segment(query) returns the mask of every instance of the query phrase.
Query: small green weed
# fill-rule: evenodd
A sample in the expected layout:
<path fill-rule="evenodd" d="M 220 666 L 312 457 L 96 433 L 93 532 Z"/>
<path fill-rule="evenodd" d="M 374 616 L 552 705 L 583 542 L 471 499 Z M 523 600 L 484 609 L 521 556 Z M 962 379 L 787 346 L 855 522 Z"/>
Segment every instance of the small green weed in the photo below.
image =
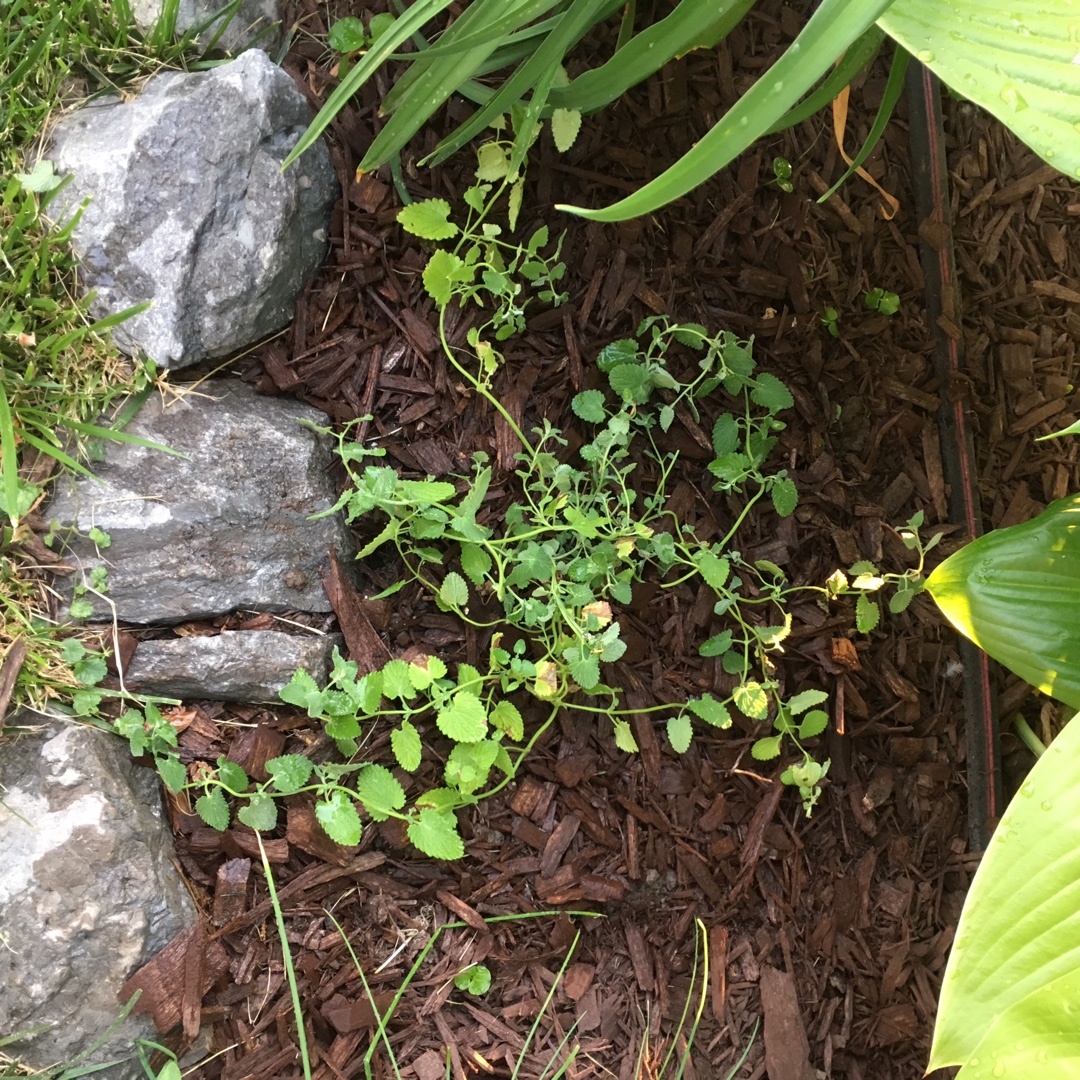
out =
<path fill-rule="evenodd" d="M 790 162 L 786 159 L 782 157 L 776 157 L 773 162 L 774 182 L 784 192 L 791 193 L 794 189 L 792 181 L 792 167 Z"/>
<path fill-rule="evenodd" d="M 820 321 L 825 327 L 829 334 L 835 338 L 838 338 L 840 334 L 839 325 L 839 314 L 836 308 L 828 306 L 825 309 Z"/>
<path fill-rule="evenodd" d="M 240 820 L 258 829 L 272 828 L 278 819 L 274 798 L 312 790 L 319 819 L 334 840 L 355 844 L 361 835 L 357 803 L 373 819 L 401 818 L 412 843 L 435 858 L 458 858 L 464 852 L 454 811 L 501 791 L 563 707 L 608 717 L 617 747 L 632 752 L 638 749 L 627 718 L 631 711 L 667 714 L 667 740 L 677 753 L 689 749 L 696 724 L 727 729 L 733 707 L 752 720 L 765 720 L 771 709 L 790 716 L 825 698 L 783 697 L 768 654 L 781 648 L 791 625 L 783 606 L 789 589 L 778 566 L 765 562 L 750 563 L 729 545 L 753 504 L 766 495 L 782 516 L 794 512 L 798 494 L 785 472 L 766 473 L 763 465 L 784 423 L 776 416 L 793 402 L 780 380 L 756 371 L 749 341 L 651 317 L 640 324 L 637 337 L 612 343 L 597 358 L 610 390 L 587 390 L 573 398 L 572 411 L 595 432 L 573 460 L 564 460 L 564 433 L 545 422 L 518 454 L 520 492 L 497 529 L 481 515 L 493 474 L 483 454 L 477 455 L 463 494 L 450 481 L 404 480 L 389 466 L 366 463 L 374 453 L 339 436 L 340 454 L 354 482 L 337 504 L 350 521 L 377 513 L 383 524 L 358 555 L 363 559 L 392 544 L 407 574 L 385 596 L 413 580 L 431 595 L 439 608 L 493 634 L 485 671 L 461 663 L 454 674 L 438 656 L 393 661 L 361 677 L 355 664 L 336 658 L 329 685 L 321 690 L 306 672 L 298 671 L 281 696 L 320 720 L 347 760 L 355 758 L 365 731 L 378 721 L 395 723 L 390 744 L 400 769 L 413 774 L 421 765 L 425 732 L 433 728 L 453 744 L 444 764 L 443 786 L 419 794 L 408 809 L 405 788 L 387 768 L 373 764 L 325 765 L 294 755 L 270 763 L 271 779 L 250 789 L 249 779 L 227 761 L 198 780 L 205 790 L 195 807 L 210 825 L 225 829 L 230 819 L 227 795 L 241 801 Z M 626 649 L 616 611 L 632 602 L 634 586 L 650 578 L 669 588 L 698 580 L 716 592 L 715 614 L 732 624 L 702 643 L 701 655 L 718 658 L 735 685 L 726 698 L 704 693 L 684 701 L 629 711 L 620 705 L 622 690 L 602 682 L 602 665 L 619 660 Z M 670 428 L 680 408 L 697 417 L 697 402 L 722 387 L 738 406 L 720 415 L 712 431 L 716 456 L 709 468 L 716 490 L 744 496 L 742 510 L 723 538 L 704 544 L 664 509 L 675 455 L 661 453 L 653 436 Z M 697 355 L 697 375 L 683 384 L 668 369 L 675 348 Z M 639 440 L 656 473 L 648 494 L 638 493 L 634 440 Z M 801 744 L 818 720 L 816 713 L 783 731 L 811 762 Z M 546 713 L 526 740 L 527 702 L 546 705 Z M 469 613 L 474 602 L 501 607 L 500 615 L 479 620 Z M 759 614 L 773 607 L 780 617 L 770 623 Z"/>
<path fill-rule="evenodd" d="M 412 203 L 401 210 L 397 218 L 405 230 L 426 241 L 455 241 L 451 248 L 437 248 L 432 254 L 422 277 L 426 289 L 442 311 L 455 299 L 460 306 L 491 304 L 491 314 L 481 326 L 470 329 L 467 340 L 480 361 L 481 381 L 487 387 L 503 359 L 495 344 L 524 331 L 527 296 L 531 290 L 540 301 L 560 305 L 567 297 L 557 288 L 565 273 L 565 264 L 559 261 L 562 240 L 560 236 L 551 255 L 542 254 L 550 240 L 548 226 L 538 227 L 524 244 L 505 238 L 504 226 L 489 220 L 505 194 L 508 231 L 515 231 L 524 193 L 523 155 L 520 139 L 488 141 L 479 148 L 475 183 L 462 194 L 467 208 L 466 220 L 460 226 L 450 219 L 451 207 L 444 199 L 429 199 Z"/>
<path fill-rule="evenodd" d="M 889 291 L 879 287 L 874 287 L 865 294 L 865 303 L 868 308 L 885 315 L 894 315 L 899 311 L 900 299 L 897 293 Z"/>
<path fill-rule="evenodd" d="M 338 20 L 330 26 L 327 42 L 331 50 L 339 54 L 336 74 L 339 79 L 344 79 L 348 73 L 354 57 L 361 54 L 372 46 L 395 23 L 395 16 L 389 13 L 380 13 L 370 16 L 367 27 L 359 17 L 348 16 Z"/>
<path fill-rule="evenodd" d="M 492 980 L 491 971 L 483 964 L 473 964 L 456 975 L 454 979 L 454 985 L 458 989 L 476 996 L 483 996 L 490 988 Z"/>

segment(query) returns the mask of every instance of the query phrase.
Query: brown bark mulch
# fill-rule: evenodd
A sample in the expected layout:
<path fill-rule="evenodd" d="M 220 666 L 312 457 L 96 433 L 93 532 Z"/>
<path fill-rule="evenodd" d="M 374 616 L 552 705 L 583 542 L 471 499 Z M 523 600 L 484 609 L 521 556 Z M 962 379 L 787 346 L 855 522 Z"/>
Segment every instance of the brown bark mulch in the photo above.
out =
<path fill-rule="evenodd" d="M 834 721 L 817 750 L 832 761 L 828 790 L 810 820 L 772 767 L 751 759 L 752 725 L 698 737 L 686 755 L 675 756 L 644 713 L 634 724 L 640 755 L 617 752 L 607 730 L 575 716 L 560 719 L 506 791 L 462 816 L 468 855 L 454 864 L 422 858 L 392 827 L 369 824 L 357 850 L 329 844 L 301 801 L 265 843 L 281 899 L 317 1078 L 362 1076 L 375 1016 L 332 913 L 363 969 L 378 1009 L 385 1010 L 429 936 L 450 921 L 396 1007 L 387 1032 L 404 1076 L 477 1075 L 509 1076 L 546 998 L 552 993 L 519 1075 L 536 1076 L 567 1034 L 581 1046 L 568 1076 L 658 1075 L 694 978 L 705 1004 L 686 1076 L 725 1077 L 764 1018 L 740 1078 L 910 1080 L 923 1074 L 943 966 L 978 855 L 967 854 L 961 666 L 952 634 L 922 597 L 867 636 L 855 635 L 851 608 L 799 603 L 780 671 L 786 687 L 827 689 Z M 496 390 L 514 416 L 574 427 L 568 398 L 596 381 L 594 355 L 653 312 L 753 336 L 760 366 L 785 380 L 797 400 L 777 453 L 797 481 L 801 503 L 791 519 L 755 512 L 737 537 L 742 554 L 779 563 L 794 581 L 819 584 L 837 567 L 864 558 L 900 570 L 910 557 L 892 530 L 920 508 L 949 551 L 965 539 L 949 524 L 936 414 L 945 395 L 967 394 L 975 417 L 981 496 L 989 528 L 1022 520 L 1077 485 L 1075 443 L 1034 443 L 1080 411 L 1071 380 L 1080 280 L 1067 232 L 1080 207 L 1076 190 L 969 105 L 949 103 L 950 160 L 970 385 L 946 385 L 932 376 L 903 105 L 867 167 L 901 204 L 890 221 L 874 188 L 854 179 L 821 206 L 815 200 L 844 169 L 827 116 L 759 145 L 701 189 L 649 218 L 606 227 L 556 217 L 553 202 L 605 203 L 650 178 L 701 135 L 800 24 L 791 8 L 765 2 L 714 53 L 691 55 L 584 125 L 578 146 L 560 157 L 545 136 L 531 167 L 526 215 L 566 227 L 569 304 L 533 313 L 526 336 L 510 342 Z M 509 464 L 505 431 L 445 366 L 419 275 L 427 254 L 395 224 L 399 202 L 387 175 L 353 179 L 386 85 L 376 82 L 330 129 L 344 197 L 333 215 L 331 259 L 304 296 L 289 334 L 267 346 L 246 373 L 264 392 L 298 394 L 341 422 L 367 416 L 356 436 L 377 441 L 405 476 L 461 476 L 476 449 Z M 203 1080 L 270 1080 L 301 1075 L 291 1003 L 254 834 L 240 827 L 219 835 L 173 803 L 179 860 L 205 921 L 134 979 L 159 1020 L 216 1055 L 194 1073 Z M 635 601 L 622 620 L 631 647 L 617 671 L 632 706 L 664 701 L 723 677 L 696 649 L 709 631 L 712 601 L 679 588 Z M 482 655 L 485 645 L 410 586 L 389 601 L 365 600 L 396 580 L 393 564 L 361 566 L 359 592 L 334 574 L 328 585 L 350 646 L 373 664 L 416 646 L 454 661 Z M 316 734 L 293 711 L 192 703 L 181 743 L 189 762 L 227 754 L 255 776 L 270 756 L 307 747 Z M 709 452 L 691 423 L 674 425 L 668 447 L 682 453 L 671 496 L 684 521 L 703 529 L 732 510 L 702 479 Z M 410 193 L 458 199 L 471 176 L 467 153 L 436 173 L 410 167 L 434 134 L 405 163 Z M 333 88 L 322 47 L 301 39 L 286 64 L 315 102 Z M 847 150 L 864 138 L 885 85 L 877 68 L 853 90 Z M 493 987 L 481 998 L 454 989 L 453 975 L 478 961 L 492 969 Z M 1024 709 L 1037 729 L 1055 716 L 1009 679 L 1004 711 Z M 863 295 L 874 286 L 898 292 L 902 306 L 892 318 L 866 309 Z M 772 184 L 775 155 L 793 163 L 794 193 Z M 711 968 L 703 992 L 694 953 L 700 919 Z M 386 736 L 376 731 L 365 752 L 391 765 Z M 324 9 L 300 8 L 306 30 L 320 35 Z M 1024 769 L 1026 752 L 1006 739 L 1006 765 Z M 820 321 L 826 305 L 840 312 L 836 339 Z M 484 919 L 556 910 L 547 918 L 489 923 Z M 490 505 L 508 498 L 505 476 Z M 374 1074 L 391 1075 L 379 1050 Z"/>

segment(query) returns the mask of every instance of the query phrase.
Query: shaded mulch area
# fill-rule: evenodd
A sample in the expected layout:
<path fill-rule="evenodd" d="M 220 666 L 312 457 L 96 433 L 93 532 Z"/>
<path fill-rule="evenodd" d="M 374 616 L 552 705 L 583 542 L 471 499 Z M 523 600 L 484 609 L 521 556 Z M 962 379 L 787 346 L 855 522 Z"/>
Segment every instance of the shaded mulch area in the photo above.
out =
<path fill-rule="evenodd" d="M 740 1077 L 916 1078 L 923 1073 L 944 961 L 977 857 L 967 852 L 961 671 L 954 639 L 926 599 L 857 637 L 851 607 L 799 602 L 779 670 L 788 692 L 813 687 L 829 691 L 833 724 L 816 749 L 831 759 L 830 784 L 811 820 L 774 769 L 751 760 L 752 724 L 697 737 L 686 755 L 674 756 L 648 714 L 634 720 L 639 756 L 617 752 L 606 726 L 566 713 L 505 792 L 462 816 L 467 858 L 438 864 L 406 846 L 396 828 L 371 824 L 354 851 L 329 844 L 299 801 L 267 843 L 301 989 L 316 1077 L 360 1076 L 372 1033 L 372 1012 L 333 913 L 383 1010 L 431 934 L 450 920 L 397 1006 L 388 1033 L 404 1076 L 443 1077 L 448 1047 L 453 1076 L 507 1075 L 554 986 L 520 1075 L 537 1076 L 572 1026 L 581 1049 L 569 1075 L 630 1077 L 659 1071 L 692 984 L 699 919 L 711 962 L 701 1019 L 687 1076 L 725 1076 L 765 1018 Z M 783 378 L 797 399 L 777 453 L 798 483 L 801 504 L 791 519 L 756 510 L 736 539 L 744 556 L 778 562 L 796 583 L 820 584 L 837 567 L 865 558 L 897 571 L 910 557 L 891 529 L 920 508 L 948 552 L 964 540 L 949 523 L 935 413 L 945 394 L 968 393 L 977 422 L 977 455 L 988 526 L 1020 521 L 1076 484 L 1074 444 L 1031 441 L 1074 418 L 1079 398 L 1068 396 L 1080 285 L 1064 228 L 1080 206 L 1073 191 L 971 107 L 949 105 L 954 196 L 971 386 L 944 385 L 932 375 L 903 108 L 867 167 L 901 204 L 889 221 L 873 188 L 855 179 L 822 206 L 813 201 L 845 168 L 823 117 L 760 146 L 686 199 L 647 219 L 609 227 L 555 219 L 553 202 L 607 203 L 672 162 L 741 93 L 800 22 L 788 7 L 765 3 L 715 53 L 688 57 L 585 125 L 578 145 L 563 157 L 542 137 L 530 172 L 523 231 L 545 219 L 566 228 L 569 304 L 534 310 L 527 335 L 510 342 L 496 392 L 526 430 L 543 417 L 574 432 L 569 397 L 600 382 L 591 360 L 651 312 L 755 337 L 759 365 Z M 509 467 L 514 446 L 495 416 L 448 371 L 434 335 L 434 312 L 418 278 L 427 254 L 394 223 L 399 204 L 388 175 L 353 181 L 354 166 L 373 135 L 383 85 L 376 83 L 332 126 L 333 152 L 346 196 L 334 213 L 330 262 L 306 292 L 288 335 L 270 344 L 247 373 L 267 393 L 295 393 L 343 422 L 367 415 L 356 436 L 378 441 L 405 476 L 463 476 L 476 449 Z M 292 1008 L 253 833 L 238 827 L 221 836 L 173 804 L 180 862 L 207 921 L 138 980 L 162 1002 L 160 1019 L 219 1054 L 193 1074 L 206 1080 L 299 1076 Z M 718 630 L 708 589 L 639 590 L 620 620 L 631 649 L 609 677 L 639 707 L 729 685 L 717 661 L 697 656 L 697 644 Z M 474 664 L 488 646 L 411 585 L 388 601 L 366 601 L 398 578 L 393 564 L 359 566 L 356 592 L 336 578 L 335 604 L 355 659 L 375 664 L 413 648 Z M 227 754 L 257 778 L 268 757 L 310 747 L 318 734 L 289 710 L 232 709 L 204 702 L 190 707 L 181 743 L 189 762 Z M 714 535 L 736 506 L 708 490 L 706 437 L 719 400 L 697 426 L 680 417 L 665 447 L 681 451 L 669 505 L 703 537 Z M 471 178 L 467 154 L 434 174 L 404 164 L 412 196 L 442 195 L 454 204 Z M 333 88 L 320 47 L 302 40 L 286 63 L 314 101 Z M 866 134 L 885 82 L 876 69 L 853 90 L 848 149 Z M 492 990 L 478 999 L 453 988 L 455 973 L 482 960 L 493 972 Z M 866 309 L 862 296 L 875 286 L 899 293 L 901 310 L 891 318 Z M 770 182 L 775 155 L 793 162 L 796 190 L 787 195 Z M 392 766 L 387 735 L 373 731 L 364 755 Z M 1041 711 L 1022 685 L 1009 682 L 1006 707 Z M 488 496 L 495 518 L 510 496 L 505 473 Z M 324 8 L 300 9 L 307 30 L 321 35 Z M 826 305 L 838 309 L 840 337 L 831 337 L 819 317 Z M 561 911 L 544 918 L 485 924 L 486 917 Z M 411 791 L 442 771 L 427 759 Z M 1005 744 L 1013 766 L 1027 766 L 1015 744 Z M 372 1068 L 389 1076 L 381 1051 Z"/>

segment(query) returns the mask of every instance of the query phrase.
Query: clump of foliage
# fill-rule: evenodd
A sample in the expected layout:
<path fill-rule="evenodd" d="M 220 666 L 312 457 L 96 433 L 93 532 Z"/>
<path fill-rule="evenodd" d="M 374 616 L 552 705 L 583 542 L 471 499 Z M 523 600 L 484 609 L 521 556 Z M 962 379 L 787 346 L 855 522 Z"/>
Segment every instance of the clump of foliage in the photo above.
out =
<path fill-rule="evenodd" d="M 444 859 L 463 854 L 454 811 L 501 791 L 563 707 L 608 717 L 616 745 L 631 753 L 637 749 L 628 719 L 632 711 L 666 713 L 668 742 L 679 753 L 687 751 L 697 724 L 727 729 L 733 707 L 752 719 L 765 719 L 772 705 L 796 713 L 825 697 L 782 700 L 766 654 L 777 649 L 791 628 L 789 615 L 766 627 L 749 612 L 760 605 L 783 605 L 785 589 L 777 567 L 746 562 L 729 544 L 750 507 L 767 494 L 779 512 L 791 514 L 797 501 L 793 483 L 782 473 L 765 473 L 764 461 L 782 424 L 775 414 L 791 403 L 787 390 L 772 375 L 755 375 L 749 343 L 652 318 L 639 327 L 639 338 L 616 342 L 601 354 L 611 392 L 585 391 L 573 400 L 573 411 L 596 431 L 573 461 L 563 460 L 564 433 L 545 422 L 518 454 L 520 491 L 497 531 L 481 513 L 493 473 L 481 454 L 462 493 L 449 481 L 401 479 L 389 465 L 362 464 L 371 452 L 341 437 L 340 451 L 354 482 L 338 504 L 350 521 L 377 513 L 384 524 L 360 553 L 361 559 L 393 544 L 410 580 L 420 583 L 441 608 L 480 628 L 495 628 L 485 672 L 461 663 L 453 675 L 439 657 L 391 661 L 380 670 L 357 678 L 356 667 L 338 659 L 327 690 L 299 671 L 281 696 L 319 718 L 346 758 L 355 757 L 359 741 L 376 721 L 394 721 L 391 744 L 399 767 L 413 773 L 422 763 L 422 730 L 434 728 L 454 744 L 446 760 L 442 786 L 419 795 L 407 811 L 404 787 L 388 770 L 379 765 L 303 766 L 305 784 L 314 772 L 318 816 L 334 839 L 353 844 L 360 834 L 353 798 L 376 820 L 401 817 L 415 846 Z M 634 585 L 651 576 L 670 588 L 696 578 L 716 591 L 715 611 L 734 625 L 701 644 L 702 655 L 722 657 L 723 668 L 739 680 L 726 699 L 706 693 L 676 704 L 631 711 L 621 706 L 622 690 L 602 682 L 602 665 L 620 659 L 625 651 L 616 610 L 632 601 Z M 652 437 L 672 424 L 676 408 L 697 409 L 693 402 L 723 384 L 741 401 L 738 419 L 725 413 L 714 429 L 716 456 L 710 467 L 717 490 L 748 493 L 743 512 L 723 539 L 703 545 L 664 509 L 675 454 L 661 454 Z M 302 790 L 274 780 L 252 792 L 219 776 L 209 781 L 247 801 L 240 820 L 271 828 L 270 796 Z M 653 491 L 643 498 L 634 487 L 633 440 L 643 439 L 659 472 Z M 668 371 L 667 352 L 677 342 L 700 352 L 698 377 L 682 385 Z M 223 828 L 228 823 L 223 794 L 196 806 L 210 824 Z M 527 740 L 523 712 L 530 696 L 548 709 Z M 474 601 L 497 603 L 502 615 L 483 623 L 469 613 Z M 347 796 L 339 781 L 348 772 L 357 772 L 355 791 Z M 779 754 L 779 736 L 762 744 L 765 758 Z M 741 594 L 744 578 L 754 582 L 757 598 L 746 601 Z M 790 735 L 811 738 L 815 715 Z"/>
<path fill-rule="evenodd" d="M 271 763 L 269 781 L 255 785 L 228 761 L 203 771 L 190 785 L 204 790 L 195 807 L 214 828 L 228 827 L 230 797 L 238 801 L 240 821 L 263 830 L 276 825 L 275 797 L 311 792 L 326 832 L 341 844 L 358 842 L 362 811 L 375 820 L 400 819 L 413 845 L 436 858 L 456 858 L 465 853 L 454 812 L 502 791 L 563 708 L 606 718 L 618 749 L 637 751 L 630 716 L 653 713 L 664 717 L 668 743 L 675 753 L 687 752 L 697 732 L 729 728 L 735 714 L 773 728 L 750 748 L 757 761 L 777 760 L 789 747 L 797 756 L 781 776 L 799 791 L 808 814 L 819 798 L 830 763 L 816 761 L 805 744 L 827 728 L 826 692 L 812 688 L 786 694 L 772 659 L 792 630 L 788 602 L 795 590 L 775 563 L 747 560 L 733 544 L 747 513 L 764 497 L 781 517 L 793 514 L 799 497 L 791 477 L 767 465 L 794 399 L 780 378 L 757 370 L 750 340 L 661 317 L 643 319 L 634 337 L 611 342 L 596 358 L 607 387 L 584 390 L 570 402 L 587 438 L 573 454 L 566 433 L 545 420 L 526 437 L 491 390 L 491 379 L 504 363 L 499 344 L 523 328 L 530 294 L 557 305 L 564 268 L 544 226 L 520 243 L 513 238 L 523 192 L 517 141 L 494 140 L 479 149 L 476 183 L 463 195 L 468 213 L 459 225 L 441 198 L 412 203 L 398 214 L 406 230 L 436 244 L 422 278 L 440 313 L 439 330 L 447 361 L 500 413 L 518 437 L 517 489 L 500 522 L 484 514 L 494 472 L 484 453 L 474 454 L 471 475 L 454 481 L 406 479 L 376 459 L 384 453 L 339 436 L 339 453 L 352 481 L 334 509 L 351 522 L 373 519 L 378 526 L 358 559 L 392 547 L 405 575 L 382 596 L 415 582 L 443 610 L 492 636 L 484 667 L 461 663 L 453 670 L 437 655 L 393 660 L 366 675 L 338 656 L 326 689 L 300 670 L 281 695 L 319 720 L 347 763 L 330 765 L 292 754 Z M 720 629 L 698 645 L 701 656 L 717 657 L 732 689 L 635 710 L 623 705 L 623 687 L 605 682 L 605 668 L 626 653 L 618 612 L 632 603 L 635 587 L 648 580 L 666 589 L 688 584 L 713 590 Z M 681 413 L 698 423 L 702 401 L 727 401 L 711 427 L 710 485 L 739 508 L 725 535 L 704 542 L 666 508 L 676 457 L 658 444 Z M 450 740 L 439 783 L 409 800 L 401 773 L 359 760 L 363 741 L 377 724 L 389 722 L 395 761 L 404 775 L 418 771 L 431 735 Z M 860 627 L 871 630 L 878 610 L 867 594 L 888 581 L 867 563 L 815 590 L 824 598 L 855 593 Z M 454 303 L 483 306 L 485 320 L 467 333 L 479 369 L 467 368 L 447 339 L 446 311 Z M 508 228 L 488 220 L 505 196 Z M 691 377 L 676 377 L 689 357 Z"/>

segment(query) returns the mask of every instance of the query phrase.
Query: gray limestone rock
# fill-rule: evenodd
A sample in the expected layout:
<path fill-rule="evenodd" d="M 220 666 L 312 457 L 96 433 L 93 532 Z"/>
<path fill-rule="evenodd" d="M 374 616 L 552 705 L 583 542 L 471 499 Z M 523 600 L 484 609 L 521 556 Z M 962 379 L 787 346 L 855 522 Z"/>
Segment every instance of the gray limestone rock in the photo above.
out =
<path fill-rule="evenodd" d="M 291 678 L 298 667 L 305 668 L 322 687 L 326 684 L 334 647 L 341 647 L 343 639 L 339 635 L 297 636 L 275 631 L 226 631 L 217 636 L 200 636 L 140 642 L 125 672 L 126 684 L 143 692 L 185 699 L 211 699 L 254 703 L 279 701 L 278 692 Z"/>
<path fill-rule="evenodd" d="M 288 75 L 259 50 L 250 50 L 227 64 L 199 73 L 168 72 L 153 77 L 135 100 L 123 104 L 114 99 L 88 105 L 58 121 L 47 152 L 58 172 L 74 178 L 50 207 L 59 222 L 67 221 L 88 197 L 90 201 L 72 234 L 85 285 L 97 291 L 91 310 L 101 317 L 150 299 L 152 308 L 114 328 L 113 341 L 128 352 L 142 350 L 161 366 L 176 368 L 236 351 L 287 325 L 303 284 L 326 258 L 328 213 L 340 191 L 327 148 L 319 141 L 283 174 L 279 166 L 311 120 L 309 106 Z"/>
<path fill-rule="evenodd" d="M 266 50 L 275 47 L 281 40 L 280 24 L 284 16 L 284 0 L 241 0 L 237 11 L 221 31 L 213 48 L 236 53 L 254 42 Z M 180 0 L 176 20 L 176 34 L 179 38 L 189 29 L 202 25 L 219 13 L 226 4 L 226 0 Z M 132 11 L 136 26 L 145 34 L 152 32 L 160 20 L 166 0 L 134 0 Z M 227 16 L 222 14 L 197 39 L 203 47 L 207 47 Z"/>
<path fill-rule="evenodd" d="M 152 397 L 125 430 L 181 453 L 181 458 L 134 444 L 110 443 L 94 469 L 100 484 L 86 478 L 60 480 L 46 516 L 67 540 L 66 558 L 79 570 L 73 578 L 81 580 L 99 566 L 107 568 L 108 596 L 121 622 L 166 624 L 224 614 L 237 610 L 327 612 L 331 609 L 320 580 L 332 545 L 348 563 L 353 543 L 338 514 L 309 521 L 334 503 L 329 442 L 300 423 L 301 418 L 324 426 L 328 419 L 316 409 L 293 401 L 261 396 L 237 379 L 212 380 L 166 406 Z M 86 536 L 94 526 L 108 534 L 112 544 L 99 552 Z M 112 619 L 112 607 L 90 593 L 96 619 Z M 73 577 L 57 582 L 70 600 Z"/>
<path fill-rule="evenodd" d="M 195 919 L 193 906 L 180 877 L 169 860 L 172 843 L 156 773 L 135 765 L 124 741 L 105 733 L 60 719 L 40 733 L 6 739 L 0 749 L 0 1015 L 0 1031 L 6 1035 L 47 1023 L 50 1030 L 6 1049 L 37 1068 L 68 1061 L 103 1035 L 120 1011 L 117 994 L 128 977 Z M 129 1017 L 108 1043 L 81 1064 L 102 1062 L 133 1054 L 133 1039 L 159 1037 L 148 1017 Z M 132 1080 L 143 1075 L 137 1061 L 94 1074 L 110 1080 Z"/>

